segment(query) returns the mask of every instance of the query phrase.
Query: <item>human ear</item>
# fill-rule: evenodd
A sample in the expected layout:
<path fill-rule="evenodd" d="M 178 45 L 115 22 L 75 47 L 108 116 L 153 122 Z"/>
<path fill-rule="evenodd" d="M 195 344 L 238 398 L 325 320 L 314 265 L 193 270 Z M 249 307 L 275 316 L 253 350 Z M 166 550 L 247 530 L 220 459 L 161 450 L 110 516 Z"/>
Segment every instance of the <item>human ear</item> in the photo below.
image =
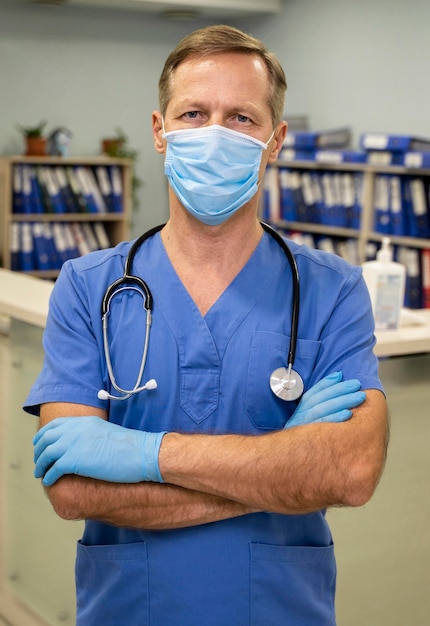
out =
<path fill-rule="evenodd" d="M 154 144 L 156 151 L 160 154 L 164 154 L 165 150 L 165 143 L 161 136 L 163 132 L 163 125 L 162 116 L 159 111 L 153 111 L 152 116 L 152 129 Z"/>
<path fill-rule="evenodd" d="M 283 143 L 285 139 L 287 132 L 288 125 L 286 121 L 281 121 L 277 126 L 275 130 L 273 139 L 274 143 L 271 149 L 269 156 L 268 163 L 273 164 L 279 157 L 280 152 L 282 149 Z"/>

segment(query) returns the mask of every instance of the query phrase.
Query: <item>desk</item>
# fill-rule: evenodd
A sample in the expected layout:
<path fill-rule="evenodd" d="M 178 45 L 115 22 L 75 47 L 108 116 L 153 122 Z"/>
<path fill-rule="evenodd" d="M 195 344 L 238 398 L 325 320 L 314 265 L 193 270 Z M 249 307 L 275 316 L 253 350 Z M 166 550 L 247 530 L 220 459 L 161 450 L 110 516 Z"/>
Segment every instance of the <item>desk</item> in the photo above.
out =
<path fill-rule="evenodd" d="M 430 353 L 430 309 L 411 312 L 425 323 L 421 324 L 407 325 L 402 323 L 399 329 L 391 331 L 376 331 L 377 343 L 374 351 L 378 357 L 385 357 L 407 355 L 425 353 Z"/>

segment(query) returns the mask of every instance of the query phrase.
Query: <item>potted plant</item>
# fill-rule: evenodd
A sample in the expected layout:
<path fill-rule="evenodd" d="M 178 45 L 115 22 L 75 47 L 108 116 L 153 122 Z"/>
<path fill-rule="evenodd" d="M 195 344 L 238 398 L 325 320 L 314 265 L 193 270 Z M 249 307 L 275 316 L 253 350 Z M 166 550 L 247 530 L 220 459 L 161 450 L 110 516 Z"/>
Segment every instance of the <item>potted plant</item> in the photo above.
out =
<path fill-rule="evenodd" d="M 138 189 L 142 186 L 142 182 L 136 175 L 136 164 L 139 152 L 129 146 L 129 138 L 120 127 L 116 127 L 114 136 L 103 138 L 101 141 L 101 150 L 104 155 L 115 158 L 126 158 L 131 160 L 133 164 L 132 187 L 132 197 L 133 209 L 135 210 L 139 207 L 138 193 L 137 195 Z"/>
<path fill-rule="evenodd" d="M 37 126 L 27 127 L 20 125 L 17 126 L 17 130 L 22 134 L 25 139 L 26 145 L 26 149 L 25 156 L 42 156 L 46 154 L 47 138 L 42 134 L 47 123 L 46 121 L 42 121 Z"/>

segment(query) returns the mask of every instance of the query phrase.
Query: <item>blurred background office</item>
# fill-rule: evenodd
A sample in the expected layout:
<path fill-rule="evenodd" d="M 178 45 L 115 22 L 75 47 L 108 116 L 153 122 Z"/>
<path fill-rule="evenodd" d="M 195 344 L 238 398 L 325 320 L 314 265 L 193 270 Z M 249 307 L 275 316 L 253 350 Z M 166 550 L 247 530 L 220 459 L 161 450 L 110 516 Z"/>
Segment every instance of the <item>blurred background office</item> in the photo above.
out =
<path fill-rule="evenodd" d="M 99 156 L 101 139 L 121 129 L 138 155 L 134 173 L 143 182 L 138 191 L 138 208 L 132 212 L 131 237 L 167 219 L 167 192 L 162 159 L 153 151 L 150 114 L 157 108 L 157 83 L 165 58 L 181 38 L 198 27 L 217 22 L 230 23 L 262 39 L 278 56 L 286 71 L 288 86 L 285 117 L 306 116 L 311 130 L 350 126 L 356 148 L 361 133 L 373 131 L 430 137 L 428 80 L 430 3 L 426 0 L 272 0 L 197 0 L 164 2 L 153 0 L 149 10 L 129 8 L 133 0 L 0 0 L 0 156 L 23 155 L 23 139 L 17 128 L 47 121 L 47 131 L 64 126 L 72 132 L 69 155 L 80 157 Z M 361 509 L 329 512 L 338 552 L 339 576 L 338 606 L 339 626 L 429 626 L 430 604 L 428 565 L 430 557 L 430 518 L 428 442 L 429 438 L 430 362 L 428 342 L 421 351 L 418 345 L 408 357 L 381 358 L 381 376 L 389 394 L 393 423 L 392 445 L 386 473 L 373 501 Z M 17 408 L 37 373 L 41 358 L 40 341 L 49 286 L 33 294 L 17 279 L 7 284 L 11 294 L 5 310 L 19 310 L 11 301 L 39 310 L 35 324 L 23 322 L 27 314 L 17 314 L 18 322 L 6 323 L 0 345 L 1 409 L 0 428 L 0 626 L 51 626 L 74 623 L 73 558 L 80 525 L 59 521 L 40 492 L 41 517 L 29 504 L 38 485 L 32 478 L 31 439 L 36 423 Z M 25 477 L 26 491 L 13 482 L 18 473 Z M 14 440 L 17 449 L 10 453 L 7 442 Z M 0 213 L 6 199 L 0 196 Z M 145 0 L 135 0 L 135 5 L 145 5 Z"/>

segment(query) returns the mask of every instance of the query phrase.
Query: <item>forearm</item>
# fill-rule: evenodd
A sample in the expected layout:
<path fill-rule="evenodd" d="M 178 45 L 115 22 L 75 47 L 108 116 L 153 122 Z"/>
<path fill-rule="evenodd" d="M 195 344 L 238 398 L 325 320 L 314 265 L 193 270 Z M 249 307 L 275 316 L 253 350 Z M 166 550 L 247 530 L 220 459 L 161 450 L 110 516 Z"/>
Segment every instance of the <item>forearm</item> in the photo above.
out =
<path fill-rule="evenodd" d="M 52 505 L 59 516 L 67 520 L 92 519 L 117 526 L 139 529 L 155 530 L 170 529 L 197 525 L 221 520 L 254 512 L 251 507 L 210 494 L 202 493 L 167 484 L 146 483 L 132 484 L 122 484 L 106 482 L 77 476 L 67 475 L 46 490 Z"/>
<path fill-rule="evenodd" d="M 385 459 L 387 440 L 387 420 L 385 400 L 380 392 L 369 391 L 372 402 L 367 401 L 355 411 L 350 421 L 340 424 L 313 424 L 267 435 L 255 436 L 219 436 L 168 434 L 164 437 L 159 456 L 160 470 L 164 480 L 169 483 L 235 500 L 253 508 L 291 514 L 307 512 L 333 506 L 357 506 L 367 502 L 376 487 Z"/>

